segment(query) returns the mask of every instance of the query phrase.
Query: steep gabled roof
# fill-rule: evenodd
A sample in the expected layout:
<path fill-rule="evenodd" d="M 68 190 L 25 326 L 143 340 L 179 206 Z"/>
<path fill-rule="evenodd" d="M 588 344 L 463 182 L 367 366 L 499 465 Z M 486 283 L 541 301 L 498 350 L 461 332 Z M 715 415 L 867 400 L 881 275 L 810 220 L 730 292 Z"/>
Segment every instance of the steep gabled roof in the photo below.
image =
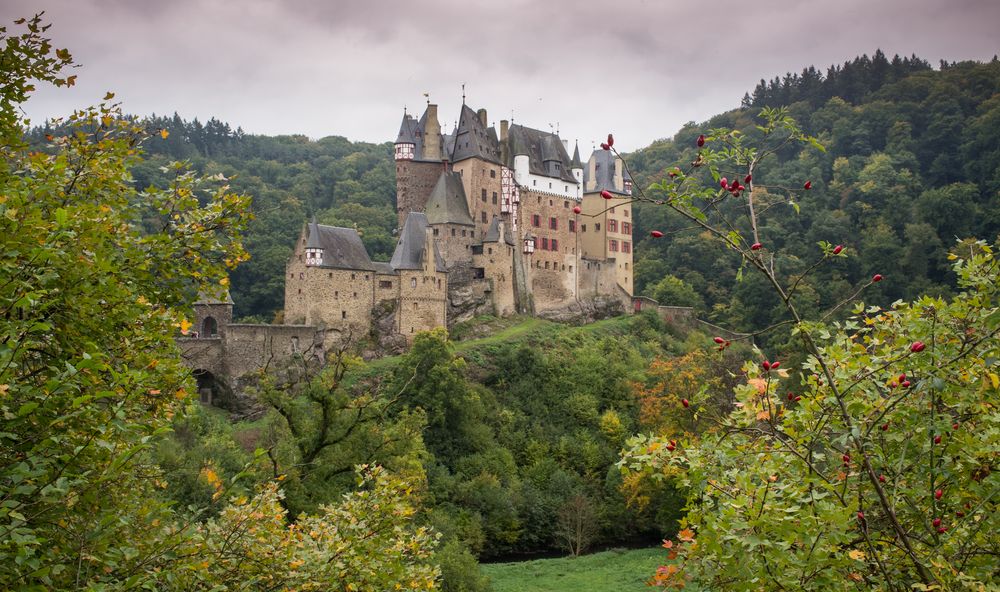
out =
<path fill-rule="evenodd" d="M 488 129 L 482 122 L 476 112 L 466 105 L 463 104 L 456 132 L 450 161 L 457 162 L 468 158 L 477 157 L 495 163 L 500 163 L 500 152 L 496 132 L 492 127 Z"/>
<path fill-rule="evenodd" d="M 437 183 L 431 193 L 425 208 L 426 217 L 430 224 L 457 224 L 474 226 L 474 222 L 469 211 L 467 197 L 459 174 L 451 171 L 445 171 L 440 176 Z"/>
<path fill-rule="evenodd" d="M 494 216 L 490 225 L 483 239 L 482 243 L 495 242 L 501 242 L 500 231 L 500 225 L 501 221 L 499 217 Z M 508 225 L 504 224 L 503 241 L 510 245 L 514 244 Z"/>
<path fill-rule="evenodd" d="M 309 225 L 309 236 L 307 240 L 307 246 L 318 243 L 319 247 L 323 249 L 323 267 L 356 270 L 374 270 L 373 265 L 356 229 L 321 225 L 314 222 Z"/>
<path fill-rule="evenodd" d="M 574 152 L 571 163 L 571 169 L 582 169 L 583 167 L 582 162 L 580 157 L 580 153 L 578 143 L 575 143 Z"/>
<path fill-rule="evenodd" d="M 514 168 L 514 158 L 519 155 L 525 155 L 529 157 L 529 170 L 531 174 L 556 178 L 575 184 L 576 180 L 571 173 L 571 160 L 559 136 L 553 133 L 534 129 L 519 125 L 511 125 L 508 134 L 508 161 L 507 166 Z M 558 163 L 558 170 L 551 164 L 546 163 Z"/>
<path fill-rule="evenodd" d="M 390 263 L 393 270 L 416 270 L 423 269 L 423 263 L 427 255 L 426 250 L 426 234 L 429 224 L 425 215 L 419 212 L 410 212 L 407 216 Z M 444 262 L 435 243 L 434 247 L 435 269 L 440 272 L 445 272 Z"/>
<path fill-rule="evenodd" d="M 595 176 L 596 186 L 590 187 L 591 179 L 589 163 L 584 169 L 584 189 L 585 193 L 592 193 L 607 190 L 613 193 L 624 195 L 624 188 L 615 186 L 615 168 L 617 165 L 614 155 L 609 151 L 603 150 L 596 150 L 591 154 L 591 159 L 595 160 Z M 623 169 L 622 174 L 624 179 L 631 179 Z"/>

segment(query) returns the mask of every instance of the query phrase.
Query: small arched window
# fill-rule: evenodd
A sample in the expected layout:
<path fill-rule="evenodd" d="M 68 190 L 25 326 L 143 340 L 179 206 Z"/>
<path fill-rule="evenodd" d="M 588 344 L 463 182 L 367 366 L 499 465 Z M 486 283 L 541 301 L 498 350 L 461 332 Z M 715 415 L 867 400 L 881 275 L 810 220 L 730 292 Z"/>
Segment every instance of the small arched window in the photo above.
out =
<path fill-rule="evenodd" d="M 417 285 L 417 283 L 416 278 L 411 278 L 410 284 L 411 286 L 411 288 L 415 288 Z"/>
<path fill-rule="evenodd" d="M 202 326 L 202 330 L 201 334 L 205 337 L 214 337 L 218 335 L 218 325 L 216 320 L 212 317 L 206 317 L 203 322 Z"/>

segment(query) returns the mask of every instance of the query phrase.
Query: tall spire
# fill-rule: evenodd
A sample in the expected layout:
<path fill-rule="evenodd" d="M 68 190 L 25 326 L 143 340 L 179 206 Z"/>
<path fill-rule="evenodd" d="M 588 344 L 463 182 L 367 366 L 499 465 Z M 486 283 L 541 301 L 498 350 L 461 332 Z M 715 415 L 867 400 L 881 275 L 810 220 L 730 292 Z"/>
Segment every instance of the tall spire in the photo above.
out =
<path fill-rule="evenodd" d="M 575 145 L 574 152 L 571 163 L 571 169 L 582 169 L 583 167 L 582 162 L 580 157 L 580 153 L 578 145 L 578 141 L 575 141 Z"/>

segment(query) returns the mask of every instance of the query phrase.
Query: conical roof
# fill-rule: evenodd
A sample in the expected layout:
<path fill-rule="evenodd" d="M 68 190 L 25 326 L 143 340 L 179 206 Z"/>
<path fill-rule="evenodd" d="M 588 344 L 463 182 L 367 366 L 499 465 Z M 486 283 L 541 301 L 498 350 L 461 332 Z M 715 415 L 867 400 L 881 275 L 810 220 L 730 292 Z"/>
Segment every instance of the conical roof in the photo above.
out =
<path fill-rule="evenodd" d="M 571 169 L 582 169 L 583 165 L 581 160 L 578 142 L 575 142 L 574 152 L 571 163 Z"/>
<path fill-rule="evenodd" d="M 441 175 L 430 195 L 425 210 L 427 219 L 430 224 L 457 224 L 474 226 L 474 222 L 469 211 L 467 197 L 459 174 L 451 171 L 445 171 Z"/>
<path fill-rule="evenodd" d="M 416 270 L 423 269 L 423 263 L 427 255 L 426 250 L 426 233 L 429 225 L 426 216 L 419 212 L 410 212 L 405 221 L 395 250 L 391 259 L 390 264 L 393 270 Z M 441 272 L 445 271 L 444 261 L 439 252 L 435 243 L 434 246 L 435 270 Z"/>

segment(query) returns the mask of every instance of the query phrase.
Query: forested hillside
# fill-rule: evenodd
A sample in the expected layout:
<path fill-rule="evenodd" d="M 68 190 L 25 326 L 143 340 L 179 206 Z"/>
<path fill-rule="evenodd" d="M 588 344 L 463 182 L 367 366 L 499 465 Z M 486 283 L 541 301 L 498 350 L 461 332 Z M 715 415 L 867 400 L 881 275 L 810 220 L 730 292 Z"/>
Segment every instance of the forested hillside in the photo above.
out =
<path fill-rule="evenodd" d="M 927 293 L 947 293 L 955 283 L 946 258 L 958 239 L 974 236 L 992 240 L 1000 230 L 1000 62 L 943 64 L 938 71 L 916 58 L 889 62 L 879 53 L 874 59 L 859 58 L 820 76 L 814 69 L 759 85 L 744 107 L 715 117 L 705 123 L 687 125 L 671 139 L 658 142 L 630 156 L 632 170 L 644 186 L 665 177 L 674 166 L 686 167 L 694 158 L 696 137 L 714 127 L 729 127 L 755 136 L 759 105 L 785 106 L 807 133 L 818 137 L 826 152 L 790 144 L 763 166 L 753 180 L 757 188 L 793 188 L 800 203 L 774 206 L 763 215 L 767 233 L 789 274 L 803 270 L 820 240 L 847 246 L 852 256 L 812 275 L 804 289 L 806 307 L 815 310 L 828 306 L 863 278 L 879 273 L 890 279 L 865 296 L 878 305 Z M 636 291 L 664 301 L 694 305 L 715 321 L 739 330 L 766 327 L 783 313 L 760 305 L 765 288 L 760 277 L 747 276 L 737 283 L 739 258 L 728 255 L 708 236 L 687 230 L 688 224 L 661 206 L 638 204 L 637 226 L 643 238 L 636 246 Z M 647 233 L 657 228 L 667 237 L 653 240 Z M 802 191 L 803 178 L 812 180 L 810 191 Z"/>
<path fill-rule="evenodd" d="M 807 133 L 817 136 L 827 149 L 825 153 L 788 146 L 755 182 L 760 186 L 797 186 L 803 177 L 813 180 L 811 192 L 801 200 L 801 214 L 792 206 L 768 211 L 768 223 L 780 229 L 784 257 L 801 257 L 821 239 L 850 246 L 858 255 L 813 279 L 817 283 L 845 286 L 876 271 L 890 277 L 875 299 L 885 302 L 922 293 L 948 290 L 954 282 L 946 264 L 946 251 L 962 236 L 994 237 L 1000 228 L 1000 95 L 1000 62 L 941 63 L 937 69 L 918 57 L 888 59 L 880 51 L 827 69 L 825 75 L 815 67 L 761 83 L 744 97 L 742 107 L 700 123 L 690 123 L 670 138 L 628 155 L 632 171 L 643 187 L 665 176 L 671 168 L 692 161 L 695 137 L 711 127 L 730 127 L 752 133 L 761 106 L 786 106 Z M 167 179 L 160 167 L 172 160 L 189 159 L 197 171 L 228 176 L 234 189 L 252 195 L 255 216 L 245 241 L 252 258 L 231 274 L 237 317 L 268 321 L 283 307 L 284 265 L 303 222 L 314 214 L 323 223 L 357 227 L 374 259 L 387 261 L 395 244 L 395 184 L 391 139 L 379 145 L 332 137 L 312 140 L 302 136 L 254 136 L 214 119 L 204 123 L 174 117 L 151 116 L 148 127 L 166 131 L 166 137 L 156 136 L 145 145 L 149 158 L 134 169 L 138 187 Z M 735 283 L 737 259 L 726 256 L 705 237 L 684 230 L 685 224 L 661 208 L 638 204 L 637 231 L 635 290 L 665 302 L 695 306 L 715 321 L 741 329 L 768 322 L 771 313 L 756 306 L 757 280 Z M 667 239 L 649 240 L 649 230 L 665 231 Z M 817 295 L 816 306 L 827 304 Z M 49 131 L 38 129 L 35 139 Z"/>

